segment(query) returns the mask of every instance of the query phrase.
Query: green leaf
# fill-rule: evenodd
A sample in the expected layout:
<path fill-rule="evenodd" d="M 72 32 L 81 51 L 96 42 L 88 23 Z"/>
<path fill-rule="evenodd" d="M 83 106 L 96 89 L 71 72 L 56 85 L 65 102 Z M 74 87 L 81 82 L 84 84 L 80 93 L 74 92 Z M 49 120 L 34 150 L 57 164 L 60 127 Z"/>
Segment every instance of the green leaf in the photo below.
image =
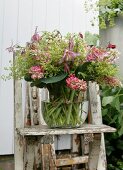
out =
<path fill-rule="evenodd" d="M 115 97 L 112 102 L 111 105 L 113 107 L 118 111 L 120 112 L 120 104 L 119 97 Z"/>
<path fill-rule="evenodd" d="M 108 111 L 108 109 L 102 109 L 102 114 L 103 116 L 107 115 Z"/>
<path fill-rule="evenodd" d="M 28 74 L 24 76 L 25 81 L 29 82 L 33 80 L 32 79 L 30 75 L 31 74 Z"/>
<path fill-rule="evenodd" d="M 119 139 L 118 141 L 117 139 L 117 148 L 123 151 L 123 141 Z"/>
<path fill-rule="evenodd" d="M 113 96 L 106 96 L 108 97 L 103 97 L 102 102 L 102 106 L 106 106 L 107 104 L 111 104 L 113 101 L 115 97 Z"/>
<path fill-rule="evenodd" d="M 123 125 L 118 131 L 118 135 L 121 136 L 123 135 Z"/>
<path fill-rule="evenodd" d="M 63 73 L 63 74 L 56 76 L 47 78 L 43 78 L 39 80 L 41 81 L 39 82 L 47 84 L 54 83 L 61 81 L 66 78 L 68 74 L 67 73 Z"/>

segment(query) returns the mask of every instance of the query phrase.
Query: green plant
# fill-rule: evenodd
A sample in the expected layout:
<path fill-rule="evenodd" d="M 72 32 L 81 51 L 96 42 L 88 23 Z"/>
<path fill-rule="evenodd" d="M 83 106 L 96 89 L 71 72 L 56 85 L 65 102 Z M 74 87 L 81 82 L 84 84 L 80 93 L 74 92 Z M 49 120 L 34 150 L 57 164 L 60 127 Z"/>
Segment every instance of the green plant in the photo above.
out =
<path fill-rule="evenodd" d="M 88 10 L 91 9 L 94 11 L 97 10 L 95 11 L 99 10 L 99 16 L 98 14 L 99 21 L 99 25 L 101 29 L 104 29 L 108 27 L 106 26 L 110 26 L 111 27 L 115 25 L 115 18 L 119 16 L 119 15 L 123 15 L 123 1 L 121 0 L 100 0 L 98 1 L 94 4 L 95 3 L 90 3 L 90 0 L 88 4 L 88 2 L 85 3 L 89 5 L 86 5 L 86 7 Z"/>
<path fill-rule="evenodd" d="M 105 124 L 115 127 L 117 130 L 116 132 L 111 134 L 105 135 L 106 143 L 106 149 L 108 164 L 108 170 L 122 170 L 123 168 L 123 146 L 122 142 L 123 138 L 123 101 L 123 88 L 121 87 L 116 87 L 112 89 L 113 88 L 106 87 L 102 87 L 101 93 L 102 101 L 102 108 L 103 120 Z"/>
<path fill-rule="evenodd" d="M 111 27 L 115 25 L 115 18 L 118 17 L 118 16 L 123 14 L 123 1 L 121 0 L 100 0 L 99 3 L 99 14 L 100 28 L 106 28 L 107 25 L 111 26 Z"/>
<path fill-rule="evenodd" d="M 36 30 L 35 34 L 32 36 L 31 41 L 27 43 L 25 47 L 15 46 L 11 48 L 16 56 L 14 62 L 8 69 L 10 72 L 10 77 L 14 77 L 15 79 L 19 78 L 23 78 L 27 81 L 30 81 L 32 86 L 36 86 L 40 88 L 45 87 L 50 88 L 53 84 L 60 82 L 68 87 L 73 88 L 77 87 L 70 87 L 67 80 L 70 77 L 75 77 L 82 80 L 83 79 L 86 81 L 95 81 L 100 84 L 116 85 L 120 85 L 120 81 L 117 79 L 118 67 L 115 62 L 118 57 L 118 52 L 115 45 L 109 44 L 106 49 L 99 47 L 93 46 L 91 47 L 86 44 L 81 33 L 77 34 L 72 34 L 68 33 L 65 37 L 62 36 L 59 31 L 47 32 L 43 32 L 42 35 L 39 35 Z"/>
<path fill-rule="evenodd" d="M 85 33 L 85 40 L 88 45 L 93 46 L 98 46 L 99 39 L 99 35 L 97 34 L 92 34 L 92 33 L 88 31 L 86 32 Z"/>

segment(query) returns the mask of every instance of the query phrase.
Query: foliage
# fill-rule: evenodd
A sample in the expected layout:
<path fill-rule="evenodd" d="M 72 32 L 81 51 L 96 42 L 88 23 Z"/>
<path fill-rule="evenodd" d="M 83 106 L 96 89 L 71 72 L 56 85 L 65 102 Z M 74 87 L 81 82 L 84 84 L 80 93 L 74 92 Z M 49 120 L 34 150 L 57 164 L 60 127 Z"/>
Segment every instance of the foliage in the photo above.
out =
<path fill-rule="evenodd" d="M 62 126 L 67 124 L 67 126 L 75 126 L 75 124 L 80 125 L 80 119 L 78 112 L 80 113 L 83 108 L 79 107 L 82 102 L 83 98 L 83 94 L 87 88 L 87 81 L 95 81 L 100 84 L 106 84 L 110 86 L 120 86 L 121 84 L 117 77 L 118 68 L 115 62 L 118 57 L 118 52 L 115 45 L 109 44 L 106 49 L 99 47 L 86 45 L 82 34 L 72 34 L 68 33 L 66 36 L 62 36 L 59 31 L 47 32 L 43 32 L 42 35 L 39 35 L 36 28 L 35 33 L 32 37 L 30 42 L 27 43 L 25 47 L 16 46 L 8 48 L 9 51 L 13 51 L 15 55 L 15 59 L 13 65 L 10 66 L 10 77 L 19 78 L 23 78 L 27 81 L 31 82 L 31 86 L 35 86 L 39 88 L 47 88 L 49 91 L 50 103 L 45 104 L 45 114 L 46 122 L 48 122 L 49 126 Z"/>
<path fill-rule="evenodd" d="M 115 25 L 115 18 L 121 14 L 123 14 L 123 1 L 121 0 L 100 0 L 99 3 L 99 9 L 100 15 L 99 13 L 100 27 L 102 28 L 106 28 L 107 23 L 111 27 Z"/>
<path fill-rule="evenodd" d="M 86 32 L 85 33 L 85 40 L 88 45 L 93 46 L 97 46 L 98 44 L 99 39 L 99 35 L 97 34 L 93 34 L 88 31 Z"/>
<path fill-rule="evenodd" d="M 86 81 L 95 81 L 101 84 L 116 85 L 116 86 L 120 84 L 116 77 L 115 77 L 118 71 L 118 67 L 115 63 L 118 57 L 118 52 L 115 47 L 110 44 L 106 49 L 99 47 L 93 46 L 91 47 L 86 45 L 86 44 L 81 33 L 77 34 L 72 34 L 68 33 L 65 37 L 62 36 L 59 31 L 47 32 L 43 32 L 41 36 L 37 33 L 37 29 L 32 37 L 31 41 L 27 43 L 25 47 L 15 46 L 11 48 L 16 56 L 13 65 L 10 66 L 9 70 L 11 70 L 10 77 L 18 78 L 22 78 L 24 77 L 26 81 L 30 81 L 32 86 L 43 87 L 49 87 L 52 83 L 63 82 L 72 74 L 79 79 L 83 79 Z M 111 83 L 114 82 L 114 84 Z"/>
<path fill-rule="evenodd" d="M 102 100 L 102 109 L 103 119 L 104 123 L 114 127 L 118 130 L 114 133 L 108 134 L 105 135 L 106 142 L 106 146 L 108 165 L 108 170 L 122 170 L 123 168 L 123 146 L 122 142 L 123 138 L 123 105 L 122 107 L 123 101 L 123 88 L 121 87 L 110 88 L 106 87 L 102 87 L 102 94 L 101 92 Z"/>
<path fill-rule="evenodd" d="M 101 29 L 105 29 L 107 26 L 111 26 L 111 27 L 115 25 L 115 18 L 119 16 L 119 15 L 123 15 L 123 1 L 121 0 L 99 0 L 99 3 L 97 0 L 96 4 L 89 4 L 90 8 L 89 6 L 89 10 L 91 8 L 93 8 L 93 10 L 98 10 L 99 8 L 99 16 L 98 14 L 99 20 L 99 24 Z"/>

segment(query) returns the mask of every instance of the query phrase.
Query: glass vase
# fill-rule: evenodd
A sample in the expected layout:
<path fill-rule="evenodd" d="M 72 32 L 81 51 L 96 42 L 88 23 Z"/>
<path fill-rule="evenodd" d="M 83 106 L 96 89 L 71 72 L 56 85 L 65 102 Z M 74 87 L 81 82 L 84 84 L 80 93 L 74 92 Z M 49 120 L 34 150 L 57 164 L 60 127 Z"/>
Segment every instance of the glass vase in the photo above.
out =
<path fill-rule="evenodd" d="M 50 128 L 76 128 L 81 126 L 85 121 L 87 117 L 88 111 L 88 101 L 81 102 L 76 103 L 74 102 L 70 103 L 66 103 L 61 100 L 57 101 L 51 102 L 46 101 L 42 101 L 42 110 L 43 118 L 45 122 L 48 126 Z"/>

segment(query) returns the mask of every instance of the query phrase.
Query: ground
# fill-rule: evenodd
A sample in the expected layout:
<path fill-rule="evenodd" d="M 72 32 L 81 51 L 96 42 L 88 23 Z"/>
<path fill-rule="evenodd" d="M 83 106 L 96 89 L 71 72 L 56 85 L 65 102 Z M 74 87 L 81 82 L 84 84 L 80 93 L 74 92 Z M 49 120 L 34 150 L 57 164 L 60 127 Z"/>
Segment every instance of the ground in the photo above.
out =
<path fill-rule="evenodd" d="M 4 156 L 0 156 L 0 170 L 14 170 L 14 155 L 6 155 Z"/>

